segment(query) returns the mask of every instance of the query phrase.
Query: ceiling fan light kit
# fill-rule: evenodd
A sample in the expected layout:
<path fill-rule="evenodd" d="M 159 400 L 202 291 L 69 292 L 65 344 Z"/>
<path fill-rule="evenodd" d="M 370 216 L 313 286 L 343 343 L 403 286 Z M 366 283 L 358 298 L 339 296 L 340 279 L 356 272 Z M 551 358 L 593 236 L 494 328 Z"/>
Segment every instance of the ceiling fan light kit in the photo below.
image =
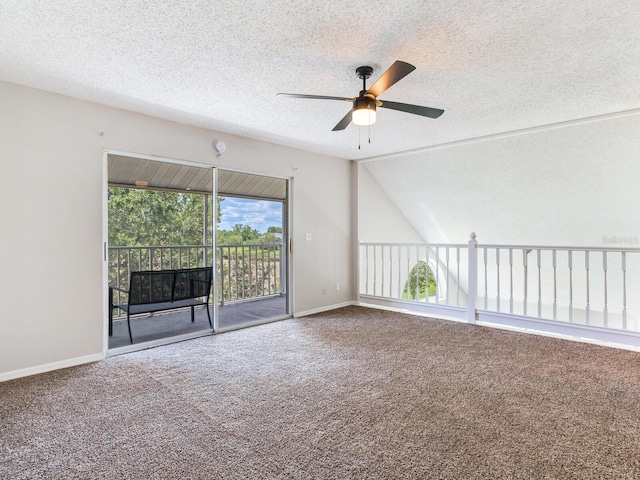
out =
<path fill-rule="evenodd" d="M 374 100 L 364 97 L 366 98 L 357 98 L 354 102 L 354 107 L 352 111 L 352 120 L 354 124 L 361 126 L 366 126 L 374 124 L 376 120 L 376 104 Z"/>
<path fill-rule="evenodd" d="M 363 82 L 363 87 L 358 96 L 353 98 L 316 95 L 279 93 L 278 95 L 294 98 L 317 99 L 347 101 L 352 103 L 352 108 L 331 131 L 338 131 L 343 130 L 352 122 L 357 125 L 368 126 L 374 124 L 377 118 L 377 107 L 385 108 L 432 118 L 437 118 L 445 111 L 441 109 L 381 100 L 377 97 L 414 70 L 417 67 L 402 61 L 396 61 L 374 84 L 371 88 L 366 89 L 366 80 L 374 73 L 371 66 L 361 66 L 356 69 L 356 74 Z"/>

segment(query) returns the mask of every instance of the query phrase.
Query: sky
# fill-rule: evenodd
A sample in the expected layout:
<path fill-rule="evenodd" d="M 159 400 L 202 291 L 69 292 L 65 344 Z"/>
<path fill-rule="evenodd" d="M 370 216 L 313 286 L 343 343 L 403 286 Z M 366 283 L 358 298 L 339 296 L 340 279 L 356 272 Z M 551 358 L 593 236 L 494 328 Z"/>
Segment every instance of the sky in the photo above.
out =
<path fill-rule="evenodd" d="M 218 228 L 220 230 L 232 230 L 236 224 L 249 225 L 252 229 L 256 229 L 261 233 L 265 233 L 270 226 L 282 227 L 282 203 L 273 201 L 258 200 L 230 197 L 225 197 L 221 204 L 222 218 Z"/>

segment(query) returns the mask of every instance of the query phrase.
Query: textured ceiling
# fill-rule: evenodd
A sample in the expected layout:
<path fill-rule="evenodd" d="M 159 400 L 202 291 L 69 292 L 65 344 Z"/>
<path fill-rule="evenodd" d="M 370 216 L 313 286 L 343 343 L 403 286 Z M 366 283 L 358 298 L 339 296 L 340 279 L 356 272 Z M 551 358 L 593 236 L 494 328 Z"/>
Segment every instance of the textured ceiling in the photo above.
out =
<path fill-rule="evenodd" d="M 327 1 L 203 0 L 175 1 L 4 0 L 0 5 L 0 79 L 207 128 L 346 158 L 365 158 L 496 133 L 640 107 L 640 8 L 636 0 L 543 0 L 528 2 L 517 0 L 404 0 L 400 2 Z M 397 59 L 414 64 L 418 69 L 380 96 L 384 99 L 445 109 L 444 115 L 436 120 L 388 110 L 380 111 L 368 144 L 368 129 L 350 126 L 343 132 L 330 131 L 349 109 L 348 103 L 278 98 L 277 92 L 302 93 L 348 97 L 356 95 L 361 85 L 353 70 L 362 64 L 374 67 L 373 81 Z M 360 135 L 363 149 L 357 150 Z"/>

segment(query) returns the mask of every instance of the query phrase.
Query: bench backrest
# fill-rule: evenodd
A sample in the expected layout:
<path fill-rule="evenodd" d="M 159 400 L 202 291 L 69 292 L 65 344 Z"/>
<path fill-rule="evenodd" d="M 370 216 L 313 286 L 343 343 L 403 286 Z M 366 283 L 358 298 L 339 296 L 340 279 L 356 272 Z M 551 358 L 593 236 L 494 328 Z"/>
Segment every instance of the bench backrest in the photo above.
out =
<path fill-rule="evenodd" d="M 163 270 L 161 271 L 137 271 L 131 272 L 129 287 L 129 297 L 128 304 L 133 305 L 167 302 L 171 302 L 172 298 L 174 285 L 175 271 L 171 270 Z"/>
<path fill-rule="evenodd" d="M 203 297 L 209 298 L 212 280 L 212 267 L 205 267 L 203 268 L 198 268 L 182 269 L 176 270 L 175 284 L 174 288 L 173 297 L 174 301 L 192 298 Z"/>
<path fill-rule="evenodd" d="M 129 305 L 136 305 L 168 302 L 193 298 L 206 297 L 208 303 L 212 281 L 212 267 L 197 268 L 173 270 L 143 271 L 137 271 L 131 272 L 129 287 Z"/>

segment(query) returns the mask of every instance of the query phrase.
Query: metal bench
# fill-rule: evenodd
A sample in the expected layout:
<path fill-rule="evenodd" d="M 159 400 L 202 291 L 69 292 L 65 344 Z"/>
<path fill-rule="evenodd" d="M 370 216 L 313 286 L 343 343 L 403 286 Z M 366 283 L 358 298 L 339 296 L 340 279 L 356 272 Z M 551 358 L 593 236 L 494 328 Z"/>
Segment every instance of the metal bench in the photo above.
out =
<path fill-rule="evenodd" d="M 130 320 L 130 316 L 143 313 L 148 313 L 190 307 L 191 311 L 191 322 L 195 320 L 194 310 L 195 306 L 206 306 L 210 327 L 213 328 L 208 304 L 211 290 L 212 278 L 212 267 L 200 268 L 131 272 L 128 291 L 114 286 L 109 288 L 109 336 L 113 336 L 113 312 L 115 308 L 126 312 L 129 335 L 131 343 L 133 343 Z M 113 299 L 114 291 L 119 291 L 126 294 L 127 302 L 116 304 Z"/>

